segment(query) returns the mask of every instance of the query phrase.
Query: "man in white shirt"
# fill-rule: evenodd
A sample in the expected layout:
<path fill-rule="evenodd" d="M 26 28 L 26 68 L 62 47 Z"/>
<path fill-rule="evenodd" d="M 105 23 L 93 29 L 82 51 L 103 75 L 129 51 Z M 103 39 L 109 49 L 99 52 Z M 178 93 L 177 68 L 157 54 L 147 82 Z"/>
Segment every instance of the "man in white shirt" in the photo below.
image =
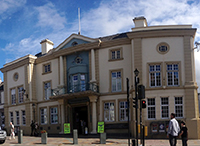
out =
<path fill-rule="evenodd" d="M 175 118 L 175 113 L 171 113 L 171 119 L 169 123 L 168 132 L 167 137 L 169 138 L 170 146 L 176 146 L 177 140 L 177 136 L 179 135 L 180 129 L 179 124 Z"/>

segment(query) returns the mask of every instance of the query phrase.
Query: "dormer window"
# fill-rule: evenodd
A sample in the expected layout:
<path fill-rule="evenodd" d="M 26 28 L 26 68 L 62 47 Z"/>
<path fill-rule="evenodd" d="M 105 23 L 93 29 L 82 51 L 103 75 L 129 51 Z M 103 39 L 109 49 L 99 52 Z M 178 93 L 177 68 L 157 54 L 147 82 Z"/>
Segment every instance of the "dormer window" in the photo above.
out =
<path fill-rule="evenodd" d="M 72 46 L 76 46 L 78 44 L 75 40 L 72 44 Z"/>

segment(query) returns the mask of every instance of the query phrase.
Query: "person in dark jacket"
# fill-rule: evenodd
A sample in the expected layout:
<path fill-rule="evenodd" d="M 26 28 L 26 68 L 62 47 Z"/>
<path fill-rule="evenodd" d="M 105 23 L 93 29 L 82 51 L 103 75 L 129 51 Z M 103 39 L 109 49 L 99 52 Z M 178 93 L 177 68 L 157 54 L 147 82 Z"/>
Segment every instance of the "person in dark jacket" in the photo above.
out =
<path fill-rule="evenodd" d="M 182 146 L 187 146 L 188 136 L 188 130 L 185 124 L 186 123 L 182 121 L 181 124 L 181 129 L 180 134 L 182 141 Z"/>
<path fill-rule="evenodd" d="M 35 135 L 34 134 L 35 128 L 35 123 L 32 119 L 32 122 L 30 126 L 31 126 L 31 136 Z"/>

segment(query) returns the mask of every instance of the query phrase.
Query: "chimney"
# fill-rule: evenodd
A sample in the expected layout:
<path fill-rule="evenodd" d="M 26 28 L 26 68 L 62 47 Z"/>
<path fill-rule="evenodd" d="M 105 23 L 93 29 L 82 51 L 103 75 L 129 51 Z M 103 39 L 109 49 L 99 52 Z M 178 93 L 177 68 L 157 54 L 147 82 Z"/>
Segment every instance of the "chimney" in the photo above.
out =
<path fill-rule="evenodd" d="M 135 25 L 135 29 L 137 27 L 147 27 L 148 25 L 147 26 L 147 21 L 145 17 L 141 16 L 142 17 L 135 17 L 133 20 Z"/>
<path fill-rule="evenodd" d="M 39 43 L 41 44 L 42 55 L 48 53 L 52 48 L 53 50 L 53 44 L 54 46 L 53 42 L 47 39 L 43 40 Z"/>

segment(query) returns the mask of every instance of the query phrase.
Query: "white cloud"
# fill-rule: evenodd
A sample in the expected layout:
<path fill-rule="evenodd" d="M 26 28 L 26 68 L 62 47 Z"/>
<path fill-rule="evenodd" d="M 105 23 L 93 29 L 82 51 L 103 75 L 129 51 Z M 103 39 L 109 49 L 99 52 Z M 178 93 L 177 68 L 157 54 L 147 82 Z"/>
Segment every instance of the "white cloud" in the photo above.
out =
<path fill-rule="evenodd" d="M 1 21 L 7 18 L 13 13 L 15 12 L 20 8 L 26 4 L 26 0 L 0 0 L 0 22 L 3 22 Z"/>
<path fill-rule="evenodd" d="M 35 7 L 35 9 L 38 13 L 38 21 L 37 26 L 44 27 L 45 27 L 49 26 L 55 30 L 57 30 L 64 29 L 66 24 L 66 19 L 63 15 L 62 17 L 62 13 L 58 13 L 58 12 L 54 5 L 53 4 L 49 2 L 50 3 L 48 3 L 44 5 L 39 7 Z"/>
<path fill-rule="evenodd" d="M 154 0 L 153 2 L 148 0 L 112 0 L 108 1 L 106 0 L 102 0 L 99 7 L 85 11 L 81 10 L 81 34 L 91 37 L 95 37 L 104 36 L 121 32 L 130 31 L 134 25 L 132 19 L 137 16 L 145 16 L 148 22 L 148 25 L 159 25 L 182 24 L 192 24 L 196 28 L 200 28 L 200 14 L 199 16 L 200 3 L 199 1 L 191 0 Z M 56 47 L 60 43 L 74 31 L 78 32 L 78 26 L 77 19 L 74 20 L 74 25 L 70 26 L 65 17 L 56 6 L 53 3 L 49 2 L 43 6 L 35 7 L 34 9 L 37 13 L 38 22 L 36 22 L 36 26 L 43 28 L 48 27 L 52 29 L 52 32 L 46 32 L 39 37 L 34 35 L 29 38 L 23 38 L 20 42 L 13 44 L 9 44 L 3 49 L 10 52 L 17 50 L 17 56 L 21 56 L 25 55 L 29 53 L 34 54 L 38 53 L 40 50 L 40 46 L 39 42 L 44 39 L 48 38 L 53 41 Z M 198 67 L 200 66 L 200 56 L 198 55 L 196 57 L 196 61 L 197 81 L 200 86 L 200 71 Z M 200 30 L 197 30 L 196 36 L 196 40 L 200 40 Z M 0 10 L 0 15 L 2 12 L 4 10 Z M 24 0 L 20 0 L 22 4 L 23 1 Z M 199 52 L 194 54 L 200 54 Z M 6 6 L 3 8 L 6 9 Z"/>

